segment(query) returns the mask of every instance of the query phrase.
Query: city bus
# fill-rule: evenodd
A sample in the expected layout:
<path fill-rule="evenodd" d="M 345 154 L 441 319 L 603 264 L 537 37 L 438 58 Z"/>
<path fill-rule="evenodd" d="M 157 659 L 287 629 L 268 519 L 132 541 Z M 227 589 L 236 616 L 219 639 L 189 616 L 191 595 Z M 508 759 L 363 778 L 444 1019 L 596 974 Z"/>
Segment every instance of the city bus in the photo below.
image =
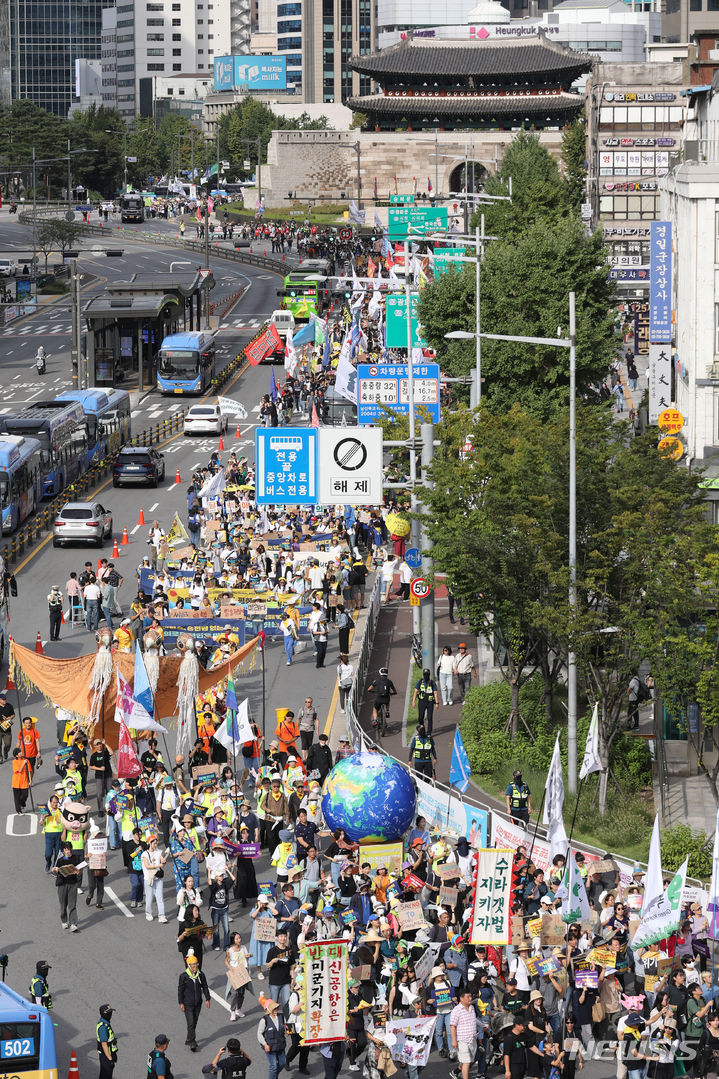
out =
<path fill-rule="evenodd" d="M 136 223 L 143 222 L 145 218 L 145 204 L 142 195 L 138 193 L 128 193 L 122 195 L 120 199 L 120 210 L 121 222 L 126 223 Z"/>
<path fill-rule="evenodd" d="M 88 448 L 87 424 L 82 405 L 78 402 L 60 402 L 48 401 L 36 403 L 17 412 L 0 417 L 0 434 L 22 435 L 39 440 L 41 448 L 41 463 L 44 496 L 51 498 L 60 493 L 67 485 L 75 480 L 86 467 Z"/>
<path fill-rule="evenodd" d="M 88 465 L 94 461 L 102 459 L 108 452 L 113 453 L 118 451 L 131 436 L 131 410 L 129 393 L 124 390 L 90 387 L 83 390 L 66 390 L 54 399 L 58 402 L 78 402 L 82 405 L 86 420 L 88 435 Z"/>
<path fill-rule="evenodd" d="M 108 399 L 108 408 L 100 417 L 101 426 L 110 434 L 110 450 L 114 453 L 113 442 L 113 435 L 115 431 L 119 431 L 120 439 L 120 447 L 130 440 L 132 431 L 130 394 L 125 390 L 108 388 L 106 392 Z"/>
<path fill-rule="evenodd" d="M 58 1079 L 58 1070 L 54 1026 L 48 1011 L 43 1007 L 29 1002 L 4 983 L 0 983 L 0 1070 L 9 1076 L 18 1076 L 22 1079 Z"/>
<path fill-rule="evenodd" d="M 43 479 L 40 441 L 16 435 L 0 435 L 0 511 L 3 535 L 12 532 L 36 509 L 43 496 Z"/>
<path fill-rule="evenodd" d="M 309 322 L 312 314 L 320 316 L 324 313 L 327 281 L 317 274 L 307 275 L 297 272 L 292 272 L 284 280 L 284 287 L 277 292 L 281 299 L 281 306 L 285 309 L 291 311 L 295 319 L 296 324 Z"/>
<path fill-rule="evenodd" d="M 202 393 L 209 387 L 215 373 L 215 342 L 211 333 L 203 331 L 171 334 L 163 340 L 159 351 L 157 369 L 157 387 L 162 394 L 185 394 Z"/>

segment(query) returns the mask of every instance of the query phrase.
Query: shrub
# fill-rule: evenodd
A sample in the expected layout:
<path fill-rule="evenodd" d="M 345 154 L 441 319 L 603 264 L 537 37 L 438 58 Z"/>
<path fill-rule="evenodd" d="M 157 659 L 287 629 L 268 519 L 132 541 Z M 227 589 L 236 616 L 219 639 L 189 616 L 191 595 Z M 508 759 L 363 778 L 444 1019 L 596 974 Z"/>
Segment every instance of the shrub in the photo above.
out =
<path fill-rule="evenodd" d="M 661 831 L 661 860 L 663 870 L 676 871 L 688 856 L 688 875 L 703 880 L 712 876 L 712 843 L 703 831 L 694 832 L 686 825 L 677 825 Z"/>

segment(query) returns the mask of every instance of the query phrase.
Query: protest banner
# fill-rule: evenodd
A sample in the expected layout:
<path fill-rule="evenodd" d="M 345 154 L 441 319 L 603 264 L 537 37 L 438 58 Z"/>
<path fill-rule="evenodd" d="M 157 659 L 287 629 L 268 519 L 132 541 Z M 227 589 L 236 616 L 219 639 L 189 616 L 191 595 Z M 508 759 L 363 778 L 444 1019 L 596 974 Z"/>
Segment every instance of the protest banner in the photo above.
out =
<path fill-rule="evenodd" d="M 519 915 L 512 915 L 511 924 L 511 929 L 510 942 L 513 946 L 517 946 L 525 941 L 526 937 L 525 931 L 524 918 Z"/>
<path fill-rule="evenodd" d="M 258 915 L 254 922 L 254 935 L 256 941 L 260 941 L 274 943 L 276 939 L 277 918 L 269 916 Z"/>
<path fill-rule="evenodd" d="M 373 875 L 379 867 L 385 867 L 390 875 L 395 870 L 401 870 L 403 859 L 403 845 L 401 841 L 390 843 L 361 844 L 359 851 L 359 864 L 367 862 Z"/>
<path fill-rule="evenodd" d="M 357 921 L 357 916 L 355 912 L 350 910 L 347 910 L 340 915 L 340 919 L 344 925 L 351 925 Z"/>
<path fill-rule="evenodd" d="M 459 878 L 461 874 L 459 868 L 456 864 L 443 864 L 435 866 L 435 874 L 443 881 L 454 880 Z"/>
<path fill-rule="evenodd" d="M 588 953 L 588 959 L 592 962 L 602 967 L 609 968 L 616 968 L 617 955 L 611 948 L 601 947 L 595 947 Z"/>
<path fill-rule="evenodd" d="M 302 999 L 304 1016 L 304 1035 L 303 1044 L 310 1045 L 344 1040 L 345 1036 L 347 1009 L 347 942 L 334 940 L 310 944 L 302 949 L 302 961 L 305 977 Z"/>
<path fill-rule="evenodd" d="M 108 844 L 108 839 L 104 836 L 97 836 L 87 840 L 87 847 L 88 865 L 91 870 L 100 869 L 106 869 L 106 865 Z"/>
<path fill-rule="evenodd" d="M 415 977 L 418 985 L 424 984 L 436 962 L 437 957 L 441 946 L 439 942 L 432 942 L 426 944 L 424 949 L 421 955 L 414 965 Z"/>
<path fill-rule="evenodd" d="M 575 967 L 575 984 L 576 988 L 598 988 L 598 971 L 594 970 L 577 970 Z"/>
<path fill-rule="evenodd" d="M 488 812 L 438 789 L 424 780 L 416 778 L 418 792 L 416 810 L 416 815 L 425 817 L 430 830 L 465 836 L 472 847 L 486 847 L 488 840 Z"/>
<path fill-rule="evenodd" d="M 213 617 L 208 619 L 195 617 L 190 619 L 182 618 L 177 618 L 173 615 L 162 620 L 163 644 L 168 652 L 175 647 L 180 634 L 190 632 L 196 640 L 201 640 L 209 646 L 217 645 L 217 638 L 224 633 L 228 625 L 238 638 L 238 648 L 245 644 L 245 621 L 241 619 L 233 619 L 229 620 Z"/>
<path fill-rule="evenodd" d="M 409 872 L 402 878 L 401 883 L 405 890 L 410 890 L 416 893 L 421 892 L 425 884 L 425 882 L 419 877 Z"/>
<path fill-rule="evenodd" d="M 386 1034 L 394 1037 L 394 1042 L 391 1046 L 390 1052 L 393 1059 L 418 1068 L 424 1067 L 428 1061 L 437 1020 L 436 1016 L 420 1016 L 409 1018 L 399 1018 L 388 1020 L 386 1026 Z"/>
<path fill-rule="evenodd" d="M 244 619 L 245 615 L 245 607 L 234 604 L 230 605 L 221 605 L 220 610 L 220 616 L 223 620 L 228 619 Z"/>
<path fill-rule="evenodd" d="M 227 976 L 233 989 L 238 990 L 250 982 L 250 976 L 247 967 L 243 964 L 233 967 L 227 967 Z"/>
<path fill-rule="evenodd" d="M 458 895 L 458 889 L 455 887 L 451 887 L 444 885 L 440 888 L 438 902 L 441 906 L 445 904 L 453 907 L 457 903 Z"/>
<path fill-rule="evenodd" d="M 409 931 L 425 927 L 425 921 L 421 903 L 418 899 L 407 903 L 400 903 L 395 909 L 395 914 L 400 927 L 404 931 Z"/>
<path fill-rule="evenodd" d="M 241 843 L 233 845 L 237 848 L 237 855 L 240 857 L 255 859 L 260 857 L 260 844 L 256 843 Z"/>
<path fill-rule="evenodd" d="M 547 946 L 554 947 L 564 945 L 565 939 L 566 927 L 559 912 L 551 914 L 543 914 L 541 919 L 542 923 L 541 928 L 541 943 L 543 947 Z"/>
<path fill-rule="evenodd" d="M 360 982 L 371 980 L 373 967 L 369 964 L 361 965 L 351 969 L 351 975 L 352 978 Z"/>
<path fill-rule="evenodd" d="M 537 974 L 540 976 L 546 976 L 561 969 L 561 965 L 557 957 L 551 956 L 544 959 L 537 959 L 536 964 Z"/>
<path fill-rule="evenodd" d="M 510 893 L 511 887 L 512 851 L 505 849 L 482 849 L 478 851 L 475 893 L 469 921 L 469 937 L 471 944 L 504 945 L 509 944 L 510 930 Z"/>
<path fill-rule="evenodd" d="M 198 785 L 205 779 L 210 779 L 216 783 L 219 783 L 219 765 L 208 765 L 195 766 L 191 770 L 194 783 Z"/>
<path fill-rule="evenodd" d="M 532 938 L 537 937 L 541 937 L 542 929 L 542 922 L 543 920 L 541 916 L 537 916 L 526 920 L 525 925 L 527 935 Z"/>
<path fill-rule="evenodd" d="M 603 859 L 592 862 L 588 873 L 593 874 L 597 873 L 602 874 L 612 874 L 616 873 L 618 866 L 610 859 Z"/>

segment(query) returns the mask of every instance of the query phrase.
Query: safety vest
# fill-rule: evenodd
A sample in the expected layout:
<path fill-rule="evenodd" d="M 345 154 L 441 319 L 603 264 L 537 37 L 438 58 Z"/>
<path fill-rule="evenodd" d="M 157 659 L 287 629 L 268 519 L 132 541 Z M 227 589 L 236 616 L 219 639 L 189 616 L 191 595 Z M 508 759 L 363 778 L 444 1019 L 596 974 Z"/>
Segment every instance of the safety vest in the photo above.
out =
<path fill-rule="evenodd" d="M 62 780 L 63 788 L 66 796 L 71 797 L 77 796 L 83 792 L 83 785 L 81 773 L 77 772 L 68 772 Z"/>
<path fill-rule="evenodd" d="M 117 1040 L 113 1030 L 109 1022 L 105 1020 L 101 1020 L 96 1027 L 97 1052 L 104 1055 L 101 1042 L 106 1040 L 113 1062 L 117 1060 Z M 100 1039 L 100 1027 L 106 1027 L 107 1031 L 107 1038 Z"/>
<path fill-rule="evenodd" d="M 85 841 L 85 834 L 82 832 L 70 832 L 67 840 L 71 845 L 74 851 L 84 851 Z"/>
<path fill-rule="evenodd" d="M 36 974 L 33 978 L 30 985 L 30 995 L 32 998 L 39 997 L 42 1005 L 48 1009 L 52 1009 L 52 999 L 47 982 L 42 976 Z"/>
<path fill-rule="evenodd" d="M 433 700 L 435 691 L 432 682 L 427 682 L 423 679 L 417 684 L 417 694 L 419 700 Z"/>
<path fill-rule="evenodd" d="M 157 1075 L 155 1068 L 155 1062 L 159 1059 L 165 1060 L 165 1079 L 173 1079 L 173 1075 L 171 1070 L 170 1063 L 165 1056 L 164 1052 L 154 1049 L 148 1054 L 147 1071 L 147 1079 L 156 1079 Z"/>
<path fill-rule="evenodd" d="M 422 739 L 415 735 L 415 743 L 413 753 L 413 759 L 421 762 L 431 761 L 433 744 L 430 738 Z"/>
<path fill-rule="evenodd" d="M 526 808 L 530 791 L 524 783 L 520 789 L 513 781 L 511 787 L 510 804 L 510 808 L 521 809 Z"/>
<path fill-rule="evenodd" d="M 59 808 L 53 810 L 47 807 L 48 812 L 43 824 L 43 831 L 46 833 L 57 833 L 63 831 L 63 826 L 61 820 Z"/>

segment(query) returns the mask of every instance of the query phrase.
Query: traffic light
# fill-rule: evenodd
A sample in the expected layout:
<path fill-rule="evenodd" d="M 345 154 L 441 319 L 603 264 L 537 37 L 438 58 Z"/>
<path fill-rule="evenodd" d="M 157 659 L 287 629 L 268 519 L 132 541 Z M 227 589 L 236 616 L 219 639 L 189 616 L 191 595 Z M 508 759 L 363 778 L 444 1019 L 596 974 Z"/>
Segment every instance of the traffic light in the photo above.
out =
<path fill-rule="evenodd" d="M 122 249 L 107 249 L 105 253 L 107 257 L 122 257 L 124 253 Z"/>

